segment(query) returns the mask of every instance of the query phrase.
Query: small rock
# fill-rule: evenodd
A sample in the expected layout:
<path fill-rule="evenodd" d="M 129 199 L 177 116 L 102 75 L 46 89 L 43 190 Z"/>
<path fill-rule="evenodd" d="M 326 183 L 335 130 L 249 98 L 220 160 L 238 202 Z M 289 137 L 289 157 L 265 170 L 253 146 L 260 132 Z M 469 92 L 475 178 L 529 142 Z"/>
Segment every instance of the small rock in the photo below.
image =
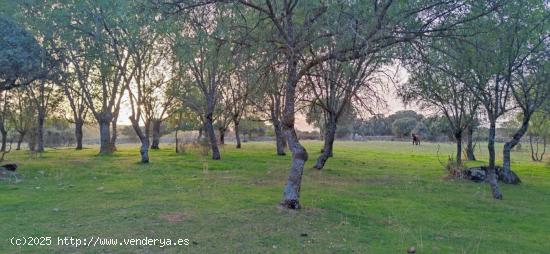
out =
<path fill-rule="evenodd" d="M 102 191 L 105 189 L 103 188 L 105 187 L 101 186 L 95 189 L 98 191 Z"/>
<path fill-rule="evenodd" d="M 37 172 L 40 174 L 43 175 L 45 174 L 45 171 L 43 170 L 41 170 Z"/>
<path fill-rule="evenodd" d="M 39 190 L 41 187 L 40 186 L 36 186 L 35 189 Z"/>
<path fill-rule="evenodd" d="M 52 208 L 53 212 L 59 212 L 60 209 L 58 208 L 53 208 L 53 210 Z"/>
<path fill-rule="evenodd" d="M 272 246 L 273 249 L 277 249 L 277 246 L 275 245 Z"/>
<path fill-rule="evenodd" d="M 412 246 L 407 249 L 407 253 L 416 253 L 416 248 L 413 246 Z"/>

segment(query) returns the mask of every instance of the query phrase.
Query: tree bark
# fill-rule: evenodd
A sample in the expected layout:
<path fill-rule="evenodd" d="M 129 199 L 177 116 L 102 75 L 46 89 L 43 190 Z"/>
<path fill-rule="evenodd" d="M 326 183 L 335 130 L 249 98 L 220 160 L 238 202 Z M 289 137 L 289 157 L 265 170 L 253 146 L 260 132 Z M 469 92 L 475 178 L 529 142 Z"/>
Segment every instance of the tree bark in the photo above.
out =
<path fill-rule="evenodd" d="M 200 141 L 203 135 L 203 128 L 202 127 L 197 131 L 199 131 L 198 135 L 197 140 Z"/>
<path fill-rule="evenodd" d="M 113 151 L 112 142 L 111 144 L 110 126 L 112 119 L 112 115 L 111 113 L 103 112 L 104 113 L 99 113 L 97 117 L 97 120 L 99 124 L 100 132 L 100 154 L 111 154 Z"/>
<path fill-rule="evenodd" d="M 83 129 L 84 121 L 81 119 L 79 119 L 75 121 L 75 130 L 76 148 L 74 149 L 78 150 L 82 150 L 83 148 Z"/>
<path fill-rule="evenodd" d="M 160 133 L 161 125 L 162 121 L 160 119 L 156 119 L 152 121 L 153 128 L 152 129 L 152 140 L 151 149 L 159 149 L 160 139 Z"/>
<path fill-rule="evenodd" d="M 239 122 L 238 120 L 234 120 L 234 128 L 236 141 L 237 143 L 236 148 L 239 149 L 241 148 L 241 143 L 239 129 Z"/>
<path fill-rule="evenodd" d="M 274 111 L 274 109 L 273 108 L 271 114 L 271 118 L 274 129 L 276 141 L 276 147 L 277 155 L 282 156 L 286 155 L 285 150 L 286 144 L 283 130 L 282 129 L 282 125 L 279 119 Z"/>
<path fill-rule="evenodd" d="M 283 207 L 291 209 L 297 209 L 301 208 L 299 199 L 304 165 L 308 158 L 308 154 L 305 148 L 300 143 L 295 130 L 295 91 L 299 78 L 297 74 L 297 60 L 290 56 L 288 58 L 286 91 L 285 106 L 283 116 L 283 128 L 289 148 L 292 153 L 292 160 L 289 175 L 284 190 L 283 198 L 280 204 Z"/>
<path fill-rule="evenodd" d="M 149 163 L 149 157 L 148 153 L 149 149 L 149 138 L 148 134 L 145 133 L 144 134 L 139 125 L 139 120 L 137 119 L 133 119 L 131 116 L 130 120 L 133 128 L 139 138 L 141 143 L 140 152 L 141 159 L 141 163 Z"/>
<path fill-rule="evenodd" d="M 111 126 L 112 126 L 110 143 L 111 149 L 114 153 L 116 150 L 117 152 L 116 143 L 118 137 L 117 124 L 118 114 L 115 114 L 115 115 L 112 120 Z"/>
<path fill-rule="evenodd" d="M 501 199 L 503 198 L 502 194 L 499 189 L 496 175 L 495 162 L 495 146 L 496 124 L 496 119 L 490 119 L 490 124 L 488 142 L 489 159 L 488 176 L 488 181 L 491 187 L 494 199 Z"/>
<path fill-rule="evenodd" d="M 505 143 L 503 150 L 503 167 L 502 171 L 503 177 L 503 182 L 510 184 L 511 183 L 518 183 L 518 180 L 516 176 L 512 174 L 511 169 L 511 150 L 519 143 L 521 139 L 527 131 L 529 125 L 530 117 L 529 113 L 524 115 L 521 127 L 516 132 L 513 136 L 511 140 Z"/>
<path fill-rule="evenodd" d="M 1 140 L 1 144 L 0 151 L 2 152 L 6 151 L 7 139 L 7 132 L 3 127 L 0 131 L 0 132 L 2 136 Z"/>
<path fill-rule="evenodd" d="M 331 115 L 328 120 L 325 127 L 324 139 L 324 143 L 323 150 L 321 154 L 318 159 L 314 168 L 321 170 L 324 166 L 329 157 L 333 156 L 332 150 L 333 152 L 333 145 L 335 137 L 335 135 L 337 127 L 337 122 L 336 117 Z"/>
<path fill-rule="evenodd" d="M 218 146 L 214 128 L 213 126 L 212 113 L 210 113 L 206 115 L 205 120 L 205 129 L 207 133 L 207 135 L 209 139 L 212 152 L 212 159 L 215 160 L 220 160 L 221 158 Z"/>
<path fill-rule="evenodd" d="M 533 135 L 529 135 L 530 148 L 531 152 L 531 157 L 533 161 L 542 161 L 544 157 L 544 155 L 546 151 L 547 141 L 546 137 L 542 137 L 543 143 L 543 149 L 541 153 L 539 155 L 539 143 L 538 139 L 536 142 L 536 146 L 534 148 L 533 143 Z"/>
<path fill-rule="evenodd" d="M 224 128 L 220 128 L 218 129 L 219 133 L 220 138 L 219 136 L 219 138 L 220 142 L 218 142 L 222 145 L 225 144 L 224 137 L 225 139 L 225 130 Z"/>
<path fill-rule="evenodd" d="M 24 140 L 24 139 L 26 132 L 19 132 L 19 138 L 18 138 L 16 150 L 20 150 L 21 149 L 21 145 Z"/>
<path fill-rule="evenodd" d="M 43 111 L 39 110 L 37 118 L 36 138 L 36 143 L 37 147 L 36 148 L 36 152 L 43 152 L 45 151 L 44 146 L 44 130 L 45 114 Z"/>
<path fill-rule="evenodd" d="M 467 158 L 470 161 L 474 161 L 476 160 L 475 155 L 473 142 L 473 138 L 474 128 L 470 126 L 468 126 L 467 131 L 468 131 L 467 144 L 466 152 Z"/>
<path fill-rule="evenodd" d="M 456 161 L 458 165 L 461 165 L 462 163 L 462 132 L 456 132 L 454 135 L 456 143 Z"/>

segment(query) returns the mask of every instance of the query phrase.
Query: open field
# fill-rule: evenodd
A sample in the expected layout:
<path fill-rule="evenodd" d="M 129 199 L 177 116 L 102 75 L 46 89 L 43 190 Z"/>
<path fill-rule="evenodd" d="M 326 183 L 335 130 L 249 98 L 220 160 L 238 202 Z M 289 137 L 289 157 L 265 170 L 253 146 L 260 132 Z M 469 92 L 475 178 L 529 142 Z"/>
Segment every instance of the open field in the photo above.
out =
<path fill-rule="evenodd" d="M 194 150 L 181 156 L 165 145 L 160 151 L 151 151 L 151 164 L 141 165 L 137 146 L 121 146 L 113 156 L 97 156 L 96 148 L 77 151 L 71 149 L 49 150 L 41 156 L 35 157 L 23 152 L 11 152 L 8 159 L 19 163 L 24 180 L 18 184 L 0 183 L 0 253 L 52 253 L 56 252 L 97 253 L 383 253 L 406 253 L 408 246 L 415 246 L 418 253 L 550 253 L 550 167 L 548 163 L 532 163 L 526 151 L 512 153 L 512 166 L 524 182 L 518 186 L 502 186 L 504 200 L 498 202 L 492 198 L 488 184 L 444 180 L 445 173 L 437 157 L 438 144 L 425 143 L 418 147 L 399 142 L 336 142 L 335 157 L 330 159 L 323 171 L 311 170 L 321 146 L 321 142 L 304 142 L 310 156 L 304 174 L 301 199 L 304 209 L 297 211 L 280 210 L 275 206 L 280 200 L 291 157 L 274 156 L 274 146 L 270 143 L 244 143 L 242 150 L 236 150 L 231 143 L 222 148 L 222 161 L 205 160 Z M 190 246 L 151 247 L 129 246 L 103 246 L 87 247 L 57 246 L 57 236 L 120 238 L 189 238 Z M 8 240 L 14 236 L 51 236 L 54 240 L 53 246 L 12 246 Z M 440 144 L 439 159 L 444 163 L 455 147 L 451 144 Z M 486 161 L 487 151 L 483 148 L 477 156 Z"/>

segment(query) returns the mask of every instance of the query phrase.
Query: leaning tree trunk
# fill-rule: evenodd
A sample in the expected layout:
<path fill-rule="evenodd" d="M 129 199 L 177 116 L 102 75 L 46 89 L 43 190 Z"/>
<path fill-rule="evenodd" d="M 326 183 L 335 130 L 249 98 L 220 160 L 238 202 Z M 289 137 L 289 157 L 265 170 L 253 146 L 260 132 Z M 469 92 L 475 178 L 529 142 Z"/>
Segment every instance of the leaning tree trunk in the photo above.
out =
<path fill-rule="evenodd" d="M 277 155 L 283 156 L 286 155 L 285 150 L 286 143 L 285 140 L 284 135 L 280 121 L 274 112 L 273 113 L 273 109 L 271 113 L 272 122 L 275 134 Z"/>
<path fill-rule="evenodd" d="M 239 122 L 238 120 L 234 120 L 234 128 L 236 141 L 237 143 L 236 148 L 239 149 L 241 148 L 241 144 L 239 128 Z"/>
<path fill-rule="evenodd" d="M 496 175 L 495 160 L 495 146 L 496 124 L 496 119 L 490 119 L 490 124 L 488 142 L 489 159 L 488 176 L 488 181 L 491 187 L 493 196 L 496 199 L 502 199 L 502 193 L 500 192 Z"/>
<path fill-rule="evenodd" d="M 209 139 L 212 152 L 212 159 L 215 160 L 220 160 L 221 158 L 215 134 L 215 131 L 213 126 L 212 113 L 208 113 L 205 118 L 205 127 L 206 133 Z"/>
<path fill-rule="evenodd" d="M 295 130 L 295 91 L 299 78 L 297 74 L 297 60 L 289 57 L 288 62 L 286 91 L 285 104 L 283 116 L 283 128 L 289 147 L 289 149 L 292 153 L 292 160 L 289 175 L 284 190 L 283 198 L 280 204 L 283 207 L 291 209 L 300 209 L 300 191 L 304 165 L 308 158 L 308 154 L 305 148 L 300 143 Z"/>
<path fill-rule="evenodd" d="M 148 135 L 144 134 L 141 129 L 139 125 L 139 120 L 135 119 L 134 120 L 131 116 L 130 120 L 132 124 L 132 126 L 136 134 L 139 138 L 141 143 L 140 152 L 141 159 L 141 163 L 149 163 L 149 154 L 148 156 L 149 148 L 149 139 Z"/>
<path fill-rule="evenodd" d="M 110 154 L 114 151 L 112 146 L 111 139 L 110 130 L 110 126 L 112 118 L 112 114 L 110 113 L 105 112 L 103 113 L 99 113 L 97 117 L 96 117 L 99 125 L 100 133 L 100 154 Z"/>
<path fill-rule="evenodd" d="M 161 120 L 157 119 L 152 121 L 153 128 L 152 129 L 152 140 L 151 149 L 159 149 L 160 139 Z"/>
<path fill-rule="evenodd" d="M 335 135 L 337 127 L 337 121 L 336 117 L 331 115 L 328 120 L 325 127 L 324 140 L 324 146 L 321 154 L 318 159 L 314 168 L 321 170 L 324 166 L 329 157 L 333 156 L 332 150 L 333 152 L 333 145 L 335 137 Z"/>
<path fill-rule="evenodd" d="M 78 150 L 82 150 L 83 148 L 83 129 L 84 121 L 81 119 L 79 119 L 75 121 L 75 130 L 76 148 L 74 149 Z"/>
<path fill-rule="evenodd" d="M 469 126 L 468 125 L 467 131 L 468 129 L 467 142 L 466 155 L 468 160 L 470 161 L 474 161 L 476 160 L 474 151 L 473 138 L 474 128 Z"/>
<path fill-rule="evenodd" d="M 456 161 L 458 165 L 461 165 L 462 163 L 462 133 L 461 131 L 459 132 L 455 132 L 454 137 L 455 137 L 456 145 Z"/>
<path fill-rule="evenodd" d="M 530 119 L 530 115 L 524 113 L 524 118 L 521 127 L 516 132 L 513 136 L 511 140 L 505 143 L 503 150 L 503 169 L 502 167 L 503 182 L 510 184 L 516 184 L 520 182 L 519 178 L 511 171 L 511 150 L 519 143 L 521 139 L 527 131 Z"/>
<path fill-rule="evenodd" d="M 19 132 L 19 138 L 18 138 L 16 150 L 20 150 L 21 149 L 21 145 L 24 140 L 24 139 L 26 132 Z"/>
<path fill-rule="evenodd" d="M 220 144 L 223 145 L 225 144 L 225 130 L 224 128 L 220 128 L 218 129 L 220 138 Z"/>
<path fill-rule="evenodd" d="M 36 152 L 43 152 L 45 151 L 44 146 L 44 130 L 45 114 L 43 111 L 39 110 L 37 119 L 36 138 L 36 143 L 37 147 L 36 148 Z"/>

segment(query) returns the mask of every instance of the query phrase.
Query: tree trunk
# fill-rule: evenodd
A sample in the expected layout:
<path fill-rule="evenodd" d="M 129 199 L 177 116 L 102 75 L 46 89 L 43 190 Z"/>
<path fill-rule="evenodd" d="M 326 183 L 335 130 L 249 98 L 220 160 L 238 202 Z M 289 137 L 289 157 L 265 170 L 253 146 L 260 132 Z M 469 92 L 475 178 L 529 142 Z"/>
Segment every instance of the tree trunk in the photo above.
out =
<path fill-rule="evenodd" d="M 476 160 L 474 151 L 473 138 L 474 128 L 470 126 L 468 126 L 467 131 L 468 129 L 467 146 L 466 151 L 467 159 L 470 161 L 474 161 Z"/>
<path fill-rule="evenodd" d="M 539 155 L 539 143 L 538 139 L 536 142 L 536 146 L 534 148 L 533 143 L 533 134 L 529 135 L 529 139 L 531 152 L 531 157 L 533 161 L 542 161 L 544 157 L 544 155 L 546 151 L 547 141 L 546 137 L 542 137 L 543 143 L 543 149 L 541 153 Z"/>
<path fill-rule="evenodd" d="M 300 191 L 304 165 L 308 158 L 308 154 L 305 148 L 300 143 L 295 130 L 295 91 L 299 78 L 297 74 L 297 60 L 291 57 L 288 58 L 287 78 L 285 104 L 283 116 L 283 128 L 289 148 L 292 153 L 292 160 L 289 175 L 284 190 L 283 198 L 280 205 L 283 207 L 291 209 L 300 209 Z"/>
<path fill-rule="evenodd" d="M 490 119 L 490 124 L 488 142 L 489 159 L 488 176 L 488 181 L 491 187 L 493 196 L 496 199 L 502 199 L 503 197 L 499 189 L 496 175 L 495 162 L 495 146 L 496 124 L 496 119 Z"/>
<path fill-rule="evenodd" d="M 79 119 L 75 121 L 75 132 L 76 146 L 76 150 L 82 150 L 83 148 L 83 129 L 84 121 L 81 119 Z"/>
<path fill-rule="evenodd" d="M 215 135 L 215 131 L 213 125 L 212 115 L 211 113 L 206 115 L 205 120 L 205 129 L 207 133 L 207 135 L 209 139 L 212 152 L 212 159 L 215 160 L 220 160 L 221 158 L 220 153 L 218 147 L 217 140 Z"/>
<path fill-rule="evenodd" d="M 521 139 L 527 131 L 529 124 L 530 118 L 530 114 L 524 114 L 524 116 L 521 127 L 516 132 L 511 140 L 505 143 L 503 150 L 503 167 L 502 171 L 503 177 L 503 182 L 510 184 L 512 183 L 515 184 L 519 183 L 519 178 L 511 172 L 511 150 L 519 143 Z"/>
<path fill-rule="evenodd" d="M 139 125 L 139 120 L 137 119 L 133 119 L 133 117 L 129 117 L 133 128 L 140 140 L 141 144 L 140 150 L 141 162 L 144 163 L 149 163 L 149 157 L 148 153 L 149 149 L 149 137 L 148 135 L 143 133 Z"/>
<path fill-rule="evenodd" d="M 337 125 L 336 117 L 331 115 L 328 120 L 325 127 L 324 138 L 324 145 L 323 150 L 321 154 L 318 159 L 314 168 L 321 170 L 324 166 L 329 157 L 332 157 L 333 145 L 334 142 Z"/>
<path fill-rule="evenodd" d="M 277 155 L 283 156 L 286 155 L 285 150 L 286 143 L 285 140 L 284 135 L 280 121 L 274 112 L 272 112 L 272 122 L 274 129 L 276 141 L 276 145 Z"/>
<path fill-rule="evenodd" d="M 36 138 L 36 143 L 37 147 L 36 148 L 36 152 L 43 152 L 45 151 L 44 146 L 44 131 L 45 113 L 40 111 L 38 113 L 37 119 Z"/>
<path fill-rule="evenodd" d="M 152 131 L 152 140 L 151 149 L 159 149 L 160 139 L 161 120 L 157 119 L 156 119 L 152 121 L 153 126 Z"/>
<path fill-rule="evenodd" d="M 112 152 L 117 151 L 116 145 L 117 137 L 118 139 L 117 122 L 118 116 L 115 116 L 112 120 L 111 126 L 112 126 L 110 144 Z"/>
<path fill-rule="evenodd" d="M 179 144 L 178 133 L 178 129 L 176 129 L 175 132 L 175 144 L 176 148 L 175 149 L 176 153 L 179 153 Z"/>
<path fill-rule="evenodd" d="M 235 124 L 234 128 L 236 141 L 237 143 L 236 148 L 239 149 L 241 148 L 241 143 L 239 129 L 239 122 L 238 120 L 234 120 L 234 126 Z"/>
<path fill-rule="evenodd" d="M 110 113 L 99 113 L 97 117 L 97 120 L 99 124 L 100 134 L 100 154 L 110 154 L 114 151 L 112 146 L 111 139 L 110 130 L 110 126 L 112 119 L 112 114 Z"/>
<path fill-rule="evenodd" d="M 2 128 L 0 131 L 0 132 L 2 136 L 1 140 L 1 144 L 0 151 L 2 152 L 6 151 L 7 139 L 7 132 L 6 130 Z"/>
<path fill-rule="evenodd" d="M 224 140 L 225 136 L 225 130 L 224 128 L 220 128 L 218 129 L 220 138 L 220 143 L 221 145 L 225 144 Z"/>
<path fill-rule="evenodd" d="M 461 165 L 462 163 L 462 132 L 456 132 L 454 135 L 456 143 L 456 161 L 458 165 Z"/>
<path fill-rule="evenodd" d="M 19 132 L 19 138 L 18 138 L 16 150 L 20 150 L 21 149 L 21 145 L 24 140 L 25 134 L 27 133 L 23 132 Z"/>

